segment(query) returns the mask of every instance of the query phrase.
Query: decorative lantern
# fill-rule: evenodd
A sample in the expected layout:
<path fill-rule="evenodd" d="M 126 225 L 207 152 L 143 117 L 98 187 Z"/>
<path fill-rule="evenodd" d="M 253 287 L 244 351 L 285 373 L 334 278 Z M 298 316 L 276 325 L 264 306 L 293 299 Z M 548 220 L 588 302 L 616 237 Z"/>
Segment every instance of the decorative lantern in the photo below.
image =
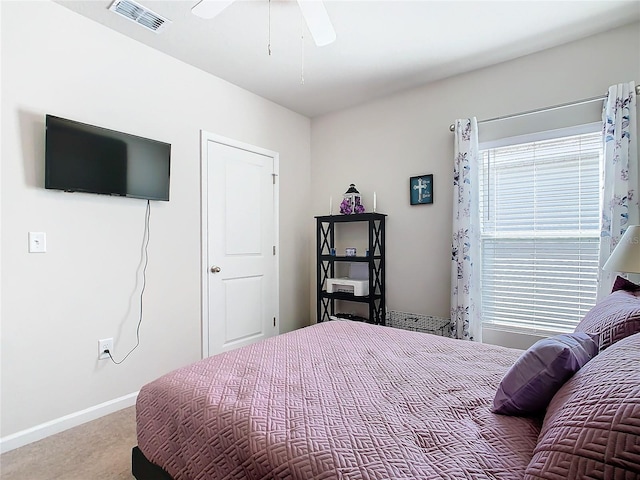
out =
<path fill-rule="evenodd" d="M 359 193 L 354 184 L 350 184 L 350 186 L 343 196 L 343 200 L 340 206 L 340 213 L 348 215 L 349 214 L 357 214 L 364 213 L 365 210 L 363 205 L 362 205 L 360 193 Z"/>

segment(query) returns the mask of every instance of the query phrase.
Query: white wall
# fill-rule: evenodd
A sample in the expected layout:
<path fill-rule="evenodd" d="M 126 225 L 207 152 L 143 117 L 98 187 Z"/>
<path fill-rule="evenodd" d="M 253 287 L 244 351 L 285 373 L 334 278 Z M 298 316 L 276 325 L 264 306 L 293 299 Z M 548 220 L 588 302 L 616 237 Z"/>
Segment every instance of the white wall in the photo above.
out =
<path fill-rule="evenodd" d="M 310 120 L 162 54 L 51 2 L 1 2 L 2 86 L 1 281 L 2 438 L 137 391 L 145 383 L 170 370 L 201 358 L 200 269 L 200 129 L 280 153 L 280 252 L 281 296 L 281 332 L 309 324 L 309 238 Z M 97 359 L 97 339 L 115 337 L 115 357 L 120 358 L 134 346 L 140 287 L 140 258 L 146 202 L 140 200 L 44 190 L 44 115 L 48 113 L 172 143 L 171 202 L 152 202 L 148 269 L 140 347 L 120 367 Z M 47 254 L 27 254 L 28 231 L 47 232 Z"/>
<path fill-rule="evenodd" d="M 605 94 L 611 84 L 630 81 L 640 82 L 640 24 L 637 23 L 579 41 L 404 92 L 350 109 L 312 119 L 312 206 L 314 215 L 327 214 L 330 194 L 335 200 L 353 181 L 365 199 L 365 206 L 370 210 L 373 191 L 377 192 L 377 211 L 387 214 L 387 307 L 394 310 L 450 317 L 450 235 L 451 229 L 453 136 L 448 127 L 455 119 L 475 116 L 480 120 L 578 100 Z M 409 206 L 408 177 L 420 174 L 434 174 L 434 205 Z M 506 338 L 487 331 L 485 341 L 527 348 L 536 338 L 523 339 Z M 315 264 L 312 259 L 311 292 L 315 292 Z M 315 293 L 312 293 L 311 315 L 315 318 Z"/>

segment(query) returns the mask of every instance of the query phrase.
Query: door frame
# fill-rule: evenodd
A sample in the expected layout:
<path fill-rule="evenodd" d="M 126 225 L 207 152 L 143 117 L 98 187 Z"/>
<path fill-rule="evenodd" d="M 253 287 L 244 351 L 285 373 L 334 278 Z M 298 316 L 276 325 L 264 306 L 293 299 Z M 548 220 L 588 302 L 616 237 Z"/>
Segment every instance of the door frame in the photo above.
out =
<path fill-rule="evenodd" d="M 200 153 L 201 161 L 201 196 L 200 200 L 201 212 L 201 249 L 200 253 L 201 273 L 201 295 L 202 359 L 211 355 L 209 344 L 209 316 L 210 310 L 208 293 L 209 289 L 209 283 L 208 247 L 209 243 L 208 200 L 209 187 L 208 182 L 208 151 L 207 146 L 209 141 L 273 158 L 274 178 L 273 206 L 275 257 L 275 285 L 276 303 L 275 307 L 276 323 L 276 334 L 279 333 L 280 318 L 279 297 L 279 259 L 280 255 L 279 242 L 279 153 L 202 130 L 201 131 Z"/>

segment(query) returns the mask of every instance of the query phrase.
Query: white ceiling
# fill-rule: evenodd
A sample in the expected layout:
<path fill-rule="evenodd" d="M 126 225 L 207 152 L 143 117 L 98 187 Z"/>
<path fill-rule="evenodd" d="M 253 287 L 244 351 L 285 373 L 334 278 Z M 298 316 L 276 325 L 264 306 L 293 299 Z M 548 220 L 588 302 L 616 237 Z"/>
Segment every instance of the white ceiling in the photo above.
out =
<path fill-rule="evenodd" d="M 160 33 L 154 33 L 108 10 L 111 0 L 55 0 L 60 4 L 143 43 L 299 113 L 312 117 L 358 104 L 405 89 L 531 53 L 640 20 L 640 0 L 506 1 L 374 1 L 325 0 L 325 5 L 337 35 L 337 40 L 328 46 L 316 47 L 305 25 L 297 3 L 292 0 L 271 0 L 271 55 L 268 54 L 269 34 L 269 0 L 238 0 L 213 19 L 205 20 L 192 14 L 191 9 L 199 0 L 137 0 L 140 4 L 173 21 Z"/>

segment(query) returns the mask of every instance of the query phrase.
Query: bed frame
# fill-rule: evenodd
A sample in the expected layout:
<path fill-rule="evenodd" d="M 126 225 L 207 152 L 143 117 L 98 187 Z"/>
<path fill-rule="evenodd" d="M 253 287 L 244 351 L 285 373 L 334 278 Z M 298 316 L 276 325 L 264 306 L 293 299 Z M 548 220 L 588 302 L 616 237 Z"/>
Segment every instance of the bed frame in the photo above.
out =
<path fill-rule="evenodd" d="M 138 480 L 173 480 L 172 478 L 165 470 L 149 461 L 144 455 L 140 449 L 137 446 L 132 449 L 132 475 Z"/>

